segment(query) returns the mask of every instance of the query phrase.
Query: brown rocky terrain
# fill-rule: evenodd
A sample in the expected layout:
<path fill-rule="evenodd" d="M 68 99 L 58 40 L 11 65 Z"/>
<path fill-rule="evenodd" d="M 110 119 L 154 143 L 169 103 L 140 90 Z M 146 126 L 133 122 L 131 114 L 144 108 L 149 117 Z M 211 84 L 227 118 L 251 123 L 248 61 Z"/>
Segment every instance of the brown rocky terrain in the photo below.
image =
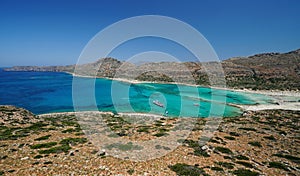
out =
<path fill-rule="evenodd" d="M 174 150 L 169 152 L 163 157 L 141 162 L 120 159 L 110 156 L 103 150 L 95 146 L 88 140 L 73 113 L 42 115 L 38 117 L 26 110 L 9 106 L 0 106 L 0 175 L 129 175 L 235 175 L 240 176 L 263 175 L 300 175 L 300 150 L 299 125 L 300 111 L 274 110 L 256 111 L 258 112 L 248 111 L 239 117 L 231 118 L 224 118 L 214 135 L 206 144 L 200 145 L 197 140 L 205 138 L 205 134 L 202 134 L 204 125 L 207 123 L 207 119 L 197 119 L 194 128 L 187 139 L 179 139 L 178 143 L 182 144 Z M 106 113 L 104 121 L 119 137 L 135 140 L 146 140 L 167 136 L 180 119 L 163 117 L 149 124 L 138 125 L 124 121 L 125 116 Z M 128 145 L 115 146 L 125 151 L 140 150 L 138 146 L 132 146 L 129 142 Z M 167 146 L 156 145 L 159 151 L 171 150 Z"/>
<path fill-rule="evenodd" d="M 227 60 L 222 63 L 225 71 L 226 75 L 227 84 L 232 87 L 242 88 L 263 89 L 295 90 L 299 90 L 300 86 L 300 49 L 283 54 L 277 53 L 271 53 L 259 54 L 245 58 L 235 58 Z"/>

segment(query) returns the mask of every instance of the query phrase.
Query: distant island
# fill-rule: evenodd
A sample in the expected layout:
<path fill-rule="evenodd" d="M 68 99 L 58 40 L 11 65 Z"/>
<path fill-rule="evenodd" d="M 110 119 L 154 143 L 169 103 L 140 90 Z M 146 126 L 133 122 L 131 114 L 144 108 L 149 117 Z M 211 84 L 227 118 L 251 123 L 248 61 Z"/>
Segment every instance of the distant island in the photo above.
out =
<path fill-rule="evenodd" d="M 237 57 L 228 59 L 221 62 L 225 74 L 226 84 L 228 88 L 260 90 L 293 90 L 295 91 L 300 90 L 300 49 L 285 53 L 270 53 L 258 54 L 247 57 Z M 97 72 L 97 77 L 104 78 L 116 78 L 129 79 L 130 72 L 133 70 L 140 74 L 134 79 L 140 81 L 163 82 L 171 82 L 175 80 L 161 73 L 160 70 L 164 70 L 167 68 L 173 68 L 167 71 L 175 77 L 177 82 L 182 83 L 190 83 L 192 82 L 187 82 L 186 75 L 191 74 L 195 80 L 194 84 L 206 86 L 211 86 L 207 75 L 203 67 L 203 63 L 197 62 L 161 62 L 145 63 L 140 65 L 136 65 L 128 62 L 124 62 L 113 58 L 102 58 L 93 63 L 90 63 L 78 66 L 78 71 L 81 76 L 91 76 L 93 72 Z M 6 71 L 40 71 L 61 72 L 74 73 L 75 65 L 68 65 L 66 66 L 46 66 L 42 67 L 36 66 L 17 66 L 3 69 Z M 182 66 L 188 67 L 189 74 L 182 71 Z M 126 69 L 122 70 L 121 74 L 117 71 L 126 64 Z M 213 67 L 215 63 L 204 63 L 208 66 Z M 156 71 L 145 72 L 144 70 L 150 70 L 154 67 Z"/>

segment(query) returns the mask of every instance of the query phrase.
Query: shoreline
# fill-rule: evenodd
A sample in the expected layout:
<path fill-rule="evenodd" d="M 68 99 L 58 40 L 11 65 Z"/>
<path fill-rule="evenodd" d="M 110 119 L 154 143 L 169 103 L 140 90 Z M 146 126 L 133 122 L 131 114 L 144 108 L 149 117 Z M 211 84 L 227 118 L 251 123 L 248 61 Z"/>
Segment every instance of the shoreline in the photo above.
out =
<path fill-rule="evenodd" d="M 53 116 L 62 115 L 76 115 L 76 113 L 85 113 L 90 112 L 94 113 L 96 112 L 100 114 L 113 114 L 112 112 L 100 111 L 79 111 L 75 112 L 77 111 L 74 111 L 70 112 L 57 112 L 49 113 L 39 114 L 36 116 L 51 116 L 55 115 Z"/>
<path fill-rule="evenodd" d="M 243 105 L 231 104 L 229 105 L 234 106 L 240 108 L 241 108 L 242 111 L 253 111 L 272 110 L 283 110 L 300 111 L 300 102 L 284 102 L 286 103 L 278 104 L 268 104 L 248 105 Z M 37 114 L 37 116 L 42 117 L 47 116 L 68 115 L 76 115 L 76 113 L 89 113 L 108 114 L 112 115 L 114 113 L 110 111 L 78 111 L 76 112 L 57 112 L 41 114 Z M 165 117 L 165 116 L 157 114 L 153 114 L 134 112 L 120 112 L 119 115 L 135 115 L 144 117 L 148 116 L 157 117 Z M 179 118 L 177 117 L 167 116 L 169 117 L 167 118 Z M 209 118 L 207 117 L 197 117 L 200 118 Z M 188 117 L 180 117 L 182 118 L 186 118 Z M 194 117 L 190 117 L 188 118 L 193 118 Z"/>
<path fill-rule="evenodd" d="M 260 90 L 242 89 L 238 89 L 226 87 L 220 87 L 210 86 L 191 84 L 186 83 L 168 82 L 163 82 L 147 81 L 131 80 L 123 78 L 115 78 L 101 77 L 89 76 L 79 75 L 74 73 L 68 72 L 64 72 L 76 77 L 89 78 L 97 78 L 102 79 L 113 80 L 127 83 L 138 84 L 146 83 L 157 84 L 172 84 L 188 86 L 197 87 L 211 88 L 216 89 L 232 91 L 241 92 L 251 93 L 268 95 L 273 96 L 271 95 L 280 96 L 296 96 L 300 98 L 300 91 L 291 91 L 283 90 L 285 91 L 275 90 Z"/>
<path fill-rule="evenodd" d="M 76 112 L 59 112 L 40 114 L 36 115 L 39 117 L 53 116 L 62 115 L 72 115 L 88 113 L 103 114 L 113 115 L 115 113 L 108 111 L 78 111 Z M 156 114 L 141 113 L 133 112 L 121 112 L 117 114 L 121 116 L 129 115 L 127 116 L 140 116 L 145 117 L 160 118 L 165 118 L 167 117 L 162 115 Z M 167 116 L 169 117 L 167 118 L 174 118 L 176 117 Z"/>
<path fill-rule="evenodd" d="M 242 105 L 244 110 L 248 111 L 252 111 L 269 110 L 285 110 L 300 111 L 300 102 L 294 103 L 287 102 L 279 105 L 270 104 L 268 105 L 262 105 L 262 104 L 254 106 L 248 106 Z"/>
<path fill-rule="evenodd" d="M 296 110 L 296 111 L 300 110 L 300 91 L 290 91 L 268 90 L 257 90 L 243 89 L 239 89 L 224 87 L 205 86 L 185 83 L 166 82 L 162 82 L 131 80 L 123 78 L 112 78 L 102 77 L 86 76 L 80 75 L 73 73 L 68 72 L 64 72 L 76 77 L 89 78 L 95 78 L 118 81 L 126 83 L 137 84 L 147 83 L 154 84 L 173 84 L 187 86 L 198 87 L 202 87 L 222 90 L 238 92 L 251 93 L 264 95 L 269 96 L 273 99 L 274 99 L 276 104 L 269 104 L 247 105 L 241 105 L 233 104 L 231 105 L 239 108 L 243 111 L 253 111 L 268 110 L 273 109 L 292 110 Z M 293 98 L 296 100 L 289 101 L 288 98 Z M 143 113 L 139 113 L 137 114 L 141 114 Z M 103 111 L 98 111 L 101 112 Z"/>
<path fill-rule="evenodd" d="M 243 113 L 249 111 L 254 111 L 273 110 L 283 110 L 300 111 L 300 102 L 284 102 L 286 103 L 278 104 L 268 104 L 248 105 L 243 105 L 231 104 L 229 105 L 234 106 L 241 109 Z M 41 117 L 49 116 L 66 115 L 74 115 L 82 113 L 89 113 L 106 114 L 113 115 L 114 113 L 110 111 L 73 111 L 71 112 L 56 112 L 40 114 L 36 114 L 36 116 Z M 166 118 L 164 115 L 160 114 L 138 113 L 140 112 L 121 112 L 117 114 L 122 116 L 126 115 L 133 116 L 139 116 L 146 117 L 150 116 L 153 117 Z M 167 118 L 179 118 L 179 117 L 168 116 L 167 117 Z M 180 117 L 180 118 L 195 118 L 193 117 Z M 199 118 L 203 118 L 205 119 L 210 117 L 197 117 Z"/>

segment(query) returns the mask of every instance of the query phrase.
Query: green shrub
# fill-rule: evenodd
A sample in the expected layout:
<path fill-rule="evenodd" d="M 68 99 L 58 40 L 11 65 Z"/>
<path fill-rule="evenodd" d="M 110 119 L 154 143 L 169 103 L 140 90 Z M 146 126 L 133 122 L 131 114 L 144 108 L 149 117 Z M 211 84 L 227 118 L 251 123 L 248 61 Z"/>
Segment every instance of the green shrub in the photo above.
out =
<path fill-rule="evenodd" d="M 47 161 L 43 163 L 47 165 L 48 164 L 53 164 L 53 162 L 51 161 Z"/>
<path fill-rule="evenodd" d="M 75 131 L 73 128 L 69 128 L 60 132 L 64 133 L 71 133 Z"/>
<path fill-rule="evenodd" d="M 136 131 L 138 132 L 142 132 L 149 133 L 149 127 L 141 127 Z"/>
<path fill-rule="evenodd" d="M 231 136 L 224 136 L 225 139 L 231 140 L 235 140 L 235 138 Z"/>
<path fill-rule="evenodd" d="M 233 174 L 235 174 L 237 176 L 259 176 L 259 173 L 249 170 L 245 169 L 239 169 L 234 171 L 233 170 Z"/>
<path fill-rule="evenodd" d="M 216 164 L 228 169 L 233 169 L 234 168 L 234 164 L 233 163 L 225 162 L 215 162 Z"/>
<path fill-rule="evenodd" d="M 287 133 L 284 131 L 279 131 L 280 136 L 281 135 L 285 135 L 286 137 Z"/>
<path fill-rule="evenodd" d="M 194 155 L 198 156 L 209 157 L 210 157 L 210 156 L 207 152 L 203 150 L 199 147 L 198 148 L 194 148 Z"/>
<path fill-rule="evenodd" d="M 126 172 L 131 175 L 134 173 L 134 169 L 130 169 Z"/>
<path fill-rule="evenodd" d="M 52 135 L 48 135 L 44 136 L 34 139 L 36 141 L 46 140 L 50 138 L 49 137 Z"/>
<path fill-rule="evenodd" d="M 279 162 L 269 162 L 269 167 L 272 168 L 276 168 L 281 169 L 287 171 L 289 171 L 288 167 L 285 165 Z"/>
<path fill-rule="evenodd" d="M 160 128 L 159 131 L 159 132 L 163 133 L 169 131 L 169 130 L 164 128 Z"/>
<path fill-rule="evenodd" d="M 221 147 L 217 146 L 216 148 L 215 146 L 215 150 L 225 154 L 232 154 L 233 153 L 230 149 L 223 147 Z"/>
<path fill-rule="evenodd" d="M 206 175 L 206 174 L 204 170 L 194 166 L 191 166 L 186 164 L 180 163 L 178 163 L 176 164 L 168 167 L 173 171 L 176 172 L 177 175 L 182 176 L 195 176 Z"/>
<path fill-rule="evenodd" d="M 198 141 L 190 140 L 185 140 L 184 142 L 186 145 L 187 143 L 189 147 L 194 148 L 198 148 L 199 146 L 199 145 Z"/>
<path fill-rule="evenodd" d="M 162 146 L 160 145 L 155 145 L 155 149 L 159 149 L 157 150 L 162 149 Z"/>
<path fill-rule="evenodd" d="M 43 156 L 41 155 L 37 155 L 32 158 L 37 159 L 43 158 Z"/>
<path fill-rule="evenodd" d="M 38 123 L 35 123 L 30 126 L 24 129 L 35 131 L 40 131 L 45 129 L 43 127 L 48 125 L 41 122 L 36 122 Z"/>
<path fill-rule="evenodd" d="M 155 134 L 152 136 L 161 137 L 169 134 L 164 132 L 163 132 L 159 132 Z"/>
<path fill-rule="evenodd" d="M 62 133 L 67 133 L 80 132 L 81 130 L 82 129 L 78 127 L 76 128 L 69 128 L 65 130 L 62 131 Z"/>
<path fill-rule="evenodd" d="M 0 131 L 0 141 L 3 140 L 16 140 L 21 137 L 25 137 L 29 135 L 29 131 L 27 130 L 25 130 L 21 128 L 13 128 L 3 127 Z"/>
<path fill-rule="evenodd" d="M 194 149 L 194 155 L 199 156 L 210 157 L 210 156 L 206 151 L 202 150 L 200 146 L 199 145 L 198 141 L 190 140 L 184 140 L 184 142 L 182 143 L 188 144 L 189 147 Z"/>
<path fill-rule="evenodd" d="M 253 165 L 250 163 L 242 161 L 237 161 L 236 163 L 244 166 L 249 168 L 253 168 Z"/>
<path fill-rule="evenodd" d="M 239 155 L 235 157 L 236 159 L 241 160 L 249 160 L 249 158 L 243 155 Z"/>
<path fill-rule="evenodd" d="M 77 132 L 79 133 L 75 133 L 75 136 L 79 136 L 86 135 L 82 132 Z"/>
<path fill-rule="evenodd" d="M 252 128 L 244 127 L 240 127 L 242 128 L 237 128 L 241 130 L 252 131 L 258 131 L 256 129 Z"/>
<path fill-rule="evenodd" d="M 216 144 L 220 144 L 220 142 L 214 139 L 210 139 L 209 142 L 216 143 Z"/>
<path fill-rule="evenodd" d="M 45 154 L 58 153 L 62 153 L 62 152 L 66 153 L 72 148 L 68 145 L 60 145 L 62 146 L 53 147 L 49 149 L 45 150 L 40 150 L 39 153 L 41 154 Z"/>
<path fill-rule="evenodd" d="M 45 148 L 49 148 L 53 146 L 57 145 L 57 142 L 47 142 L 49 143 L 36 144 L 29 147 L 32 149 L 36 149 Z"/>
<path fill-rule="evenodd" d="M 276 141 L 276 138 L 272 135 L 270 136 L 264 136 L 263 138 L 274 141 Z"/>
<path fill-rule="evenodd" d="M 67 126 L 76 126 L 76 127 L 80 125 L 76 122 L 72 121 L 62 121 L 62 125 Z"/>
<path fill-rule="evenodd" d="M 224 171 L 224 169 L 219 167 L 211 167 L 211 170 L 218 171 Z"/>
<path fill-rule="evenodd" d="M 253 145 L 251 146 L 262 147 L 261 143 L 257 141 L 250 141 L 252 142 L 248 142 L 248 144 Z"/>
<path fill-rule="evenodd" d="M 298 164 L 300 163 L 300 158 L 295 156 L 289 155 L 278 154 L 274 154 L 274 156 L 275 156 L 287 159 L 295 163 L 299 163 Z"/>

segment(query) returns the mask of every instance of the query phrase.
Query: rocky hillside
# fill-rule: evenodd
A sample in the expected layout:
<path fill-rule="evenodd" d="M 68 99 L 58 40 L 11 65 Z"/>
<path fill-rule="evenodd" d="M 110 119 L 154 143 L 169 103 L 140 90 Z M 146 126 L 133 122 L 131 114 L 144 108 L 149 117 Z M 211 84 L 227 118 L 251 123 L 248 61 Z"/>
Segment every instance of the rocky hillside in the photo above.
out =
<path fill-rule="evenodd" d="M 269 53 L 259 54 L 248 57 L 240 58 L 242 57 L 233 58 L 223 61 L 222 66 L 225 73 L 227 86 L 234 88 L 263 89 L 267 90 L 271 89 L 284 90 L 300 90 L 300 49 L 286 53 Z M 214 78 L 220 76 L 218 64 L 212 62 L 208 63 L 185 62 L 183 63 L 171 62 L 145 63 L 141 65 L 135 65 L 131 63 L 119 61 L 119 60 L 111 58 L 104 58 L 92 63 L 77 66 L 76 70 L 76 74 L 88 76 L 93 76 L 113 78 L 122 78 L 146 81 L 169 82 L 177 82 L 204 85 L 210 85 L 209 79 L 203 66 L 210 69 Z M 67 66 L 54 66 L 46 67 L 20 66 L 4 69 L 7 71 L 44 71 L 67 72 L 74 72 L 75 65 L 71 65 Z M 219 80 L 211 78 L 212 83 L 216 85 L 221 82 L 215 82 Z"/>
<path fill-rule="evenodd" d="M 259 89 L 269 89 L 292 90 L 300 90 L 300 49 L 294 51 L 282 54 L 278 53 L 271 53 L 259 54 L 245 58 L 235 58 L 229 59 L 223 62 L 223 66 L 226 73 L 226 77 L 227 83 L 230 87 L 246 88 Z"/>
<path fill-rule="evenodd" d="M 208 119 L 197 119 L 195 126 L 187 139 L 177 139 L 178 143 L 183 144 L 172 151 L 167 146 L 157 144 L 154 151 L 148 152 L 167 152 L 166 156 L 142 162 L 138 162 L 125 159 L 121 159 L 110 156 L 101 148 L 94 146 L 83 132 L 75 116 L 71 113 L 36 116 L 26 110 L 9 106 L 0 106 L 0 175 L 130 175 L 189 175 L 193 176 L 206 175 L 227 175 L 246 176 L 270 175 L 274 176 L 289 175 L 299 175 L 300 170 L 299 123 L 300 111 L 273 110 L 257 112 L 247 112 L 239 117 L 225 118 L 212 138 L 205 144 L 200 145 L 198 141 L 203 132 L 202 131 Z M 130 123 L 123 119 L 128 119 L 128 115 L 111 114 L 102 115 L 103 120 L 114 133 L 123 139 L 139 141 L 164 138 L 168 138 L 181 119 L 161 117 L 151 123 L 143 124 Z M 131 143 L 112 146 L 128 153 L 134 150 L 141 150 L 142 148 Z"/>

